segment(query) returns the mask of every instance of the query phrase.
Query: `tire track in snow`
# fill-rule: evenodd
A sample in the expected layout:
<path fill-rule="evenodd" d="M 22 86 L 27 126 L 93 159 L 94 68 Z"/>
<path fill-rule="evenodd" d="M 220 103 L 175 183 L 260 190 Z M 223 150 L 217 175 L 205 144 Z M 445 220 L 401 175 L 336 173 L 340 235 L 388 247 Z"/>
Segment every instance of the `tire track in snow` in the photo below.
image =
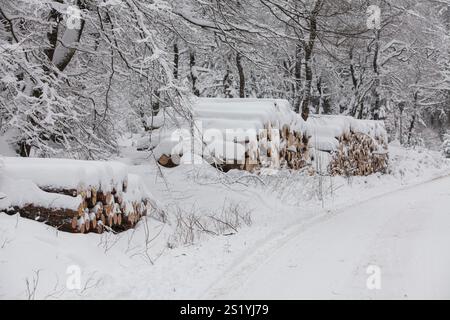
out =
<path fill-rule="evenodd" d="M 213 282 L 198 299 L 217 299 L 226 295 L 238 289 L 246 283 L 249 275 L 253 273 L 263 264 L 268 260 L 278 251 L 299 235 L 304 231 L 311 227 L 329 220 L 338 215 L 344 214 L 349 209 L 374 201 L 381 199 L 386 196 L 403 192 L 450 177 L 448 173 L 447 174 L 432 178 L 425 181 L 394 189 L 364 200 L 339 208 L 332 213 L 326 212 L 316 217 L 312 217 L 306 221 L 304 217 L 301 218 L 291 226 L 283 231 L 277 230 L 273 231 L 266 237 L 258 242 L 250 248 L 244 251 L 224 273 Z"/>

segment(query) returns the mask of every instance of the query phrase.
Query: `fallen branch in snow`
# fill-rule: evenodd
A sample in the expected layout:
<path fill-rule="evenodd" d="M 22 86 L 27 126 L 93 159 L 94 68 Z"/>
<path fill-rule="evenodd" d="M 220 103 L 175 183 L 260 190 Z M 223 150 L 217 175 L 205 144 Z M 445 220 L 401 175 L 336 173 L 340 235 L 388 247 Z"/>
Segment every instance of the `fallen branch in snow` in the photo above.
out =
<path fill-rule="evenodd" d="M 40 274 L 40 270 L 36 270 L 38 271 L 35 271 L 35 276 L 33 276 L 33 278 L 31 282 L 30 281 L 27 277 L 25 280 L 26 284 L 26 291 L 27 299 L 30 300 L 35 300 L 36 296 L 37 289 L 38 287 Z"/>
<path fill-rule="evenodd" d="M 253 175 L 247 175 L 239 177 L 231 182 L 231 184 L 237 183 L 244 179 L 253 179 L 259 181 L 262 185 L 266 186 L 266 185 L 265 181 L 260 178 L 259 176 Z"/>
<path fill-rule="evenodd" d="M 206 234 L 214 236 L 228 236 L 237 233 L 240 228 L 244 225 L 249 226 L 252 224 L 251 210 L 237 203 L 229 203 L 225 202 L 220 212 L 216 212 L 212 214 L 207 214 L 203 215 L 198 213 L 195 207 L 192 207 L 188 213 L 183 208 L 178 208 L 178 212 L 175 218 L 176 222 L 175 229 L 170 242 L 169 240 L 169 247 L 173 248 L 177 244 L 190 245 L 194 243 L 202 234 Z"/>

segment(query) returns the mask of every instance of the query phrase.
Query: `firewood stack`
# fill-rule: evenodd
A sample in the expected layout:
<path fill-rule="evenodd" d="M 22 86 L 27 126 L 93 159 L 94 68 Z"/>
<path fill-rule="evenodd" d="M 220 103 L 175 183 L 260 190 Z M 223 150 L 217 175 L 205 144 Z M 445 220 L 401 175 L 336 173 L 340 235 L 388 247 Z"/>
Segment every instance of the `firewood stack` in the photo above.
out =
<path fill-rule="evenodd" d="M 279 152 L 281 161 L 281 165 L 282 167 L 286 166 L 291 169 L 298 170 L 304 167 L 308 164 L 309 152 L 309 138 L 306 134 L 299 130 L 293 130 L 286 124 L 280 131 L 281 143 Z"/>
<path fill-rule="evenodd" d="M 203 129 L 196 138 L 204 148 L 188 148 L 184 150 L 196 150 L 197 156 L 201 156 L 214 166 L 226 172 L 233 169 L 244 170 L 251 172 L 260 172 L 286 168 L 297 170 L 310 166 L 310 173 L 318 172 L 322 174 L 341 175 L 369 175 L 376 172 L 386 172 L 388 162 L 387 145 L 387 135 L 383 121 L 359 120 L 349 116 L 331 115 L 311 115 L 306 122 L 295 112 L 286 100 L 266 99 L 223 99 L 201 98 L 193 106 L 198 126 Z M 177 166 L 182 155 L 179 147 L 165 141 L 155 148 L 160 165 L 169 168 Z M 214 136 L 213 147 L 208 146 L 208 136 Z M 230 131 L 238 136 L 232 140 L 228 135 Z M 320 163 L 320 168 L 314 167 L 315 161 Z M 323 153 L 321 157 L 316 157 L 316 152 Z M 212 134 L 205 134 L 209 130 L 213 130 Z"/>
<path fill-rule="evenodd" d="M 386 173 L 388 163 L 387 142 L 380 136 L 374 137 L 361 133 L 350 132 L 340 137 L 339 142 L 340 142 L 338 150 L 333 154 L 329 169 L 331 175 L 358 176 L 367 176 L 378 172 L 382 173 Z"/>
<path fill-rule="evenodd" d="M 268 122 L 256 137 L 256 141 L 249 138 L 242 142 L 235 141 L 234 144 L 240 144 L 245 152 L 245 160 L 238 161 L 234 159 L 213 158 L 212 165 L 226 172 L 233 169 L 246 170 L 244 171 L 255 172 L 262 168 L 269 168 L 278 169 L 282 167 L 287 167 L 291 169 L 298 170 L 306 166 L 309 158 L 308 147 L 309 140 L 308 136 L 299 130 L 294 130 L 288 125 L 284 125 L 281 129 L 277 129 L 277 126 Z M 180 155 L 174 155 L 178 158 L 174 162 L 171 156 L 163 154 L 158 161 L 161 166 L 168 168 L 172 168 L 178 165 L 174 164 L 179 162 Z M 234 148 L 235 146 L 228 144 L 223 145 L 227 148 Z M 204 154 L 203 157 L 209 159 L 212 157 L 208 154 Z"/>
<path fill-rule="evenodd" d="M 308 134 L 311 135 L 311 146 L 314 152 L 313 160 L 316 165 L 316 171 L 322 174 L 349 176 L 367 176 L 376 173 L 386 173 L 388 165 L 388 156 L 387 133 L 383 121 L 369 120 L 360 120 L 349 116 L 315 115 L 311 115 L 307 122 L 308 124 Z"/>
<path fill-rule="evenodd" d="M 225 172 L 233 169 L 244 170 L 252 172 L 267 168 L 272 169 L 278 169 L 282 167 L 297 169 L 304 167 L 308 161 L 308 138 L 305 134 L 306 130 L 306 123 L 295 113 L 287 100 L 277 99 L 247 99 L 199 98 L 192 101 L 192 107 L 195 124 L 195 128 L 199 129 L 199 133 L 194 133 L 196 139 L 200 141 L 200 148 L 189 148 L 184 150 L 195 150 L 198 156 Z M 176 147 L 172 138 L 178 135 L 167 133 L 154 150 L 154 154 L 157 158 L 160 165 L 171 169 L 178 164 L 178 159 L 183 155 L 180 148 Z M 191 132 L 191 124 L 185 123 L 180 125 L 183 132 Z M 168 126 L 174 132 L 181 128 Z M 236 135 L 230 138 L 229 134 Z"/>
<path fill-rule="evenodd" d="M 289 168 L 294 170 L 298 170 L 304 167 L 308 164 L 309 137 L 305 133 L 300 130 L 293 129 L 287 124 L 283 125 L 281 129 L 274 129 L 277 127 L 269 122 L 269 123 L 265 125 L 265 130 L 261 131 L 258 141 L 259 151 L 258 168 L 271 168 L 276 169 L 285 168 Z"/>
<path fill-rule="evenodd" d="M 129 174 L 121 172 L 117 174 L 113 165 L 109 166 L 107 162 L 94 162 L 91 166 L 89 162 L 80 163 L 80 167 L 74 170 L 82 171 L 84 169 L 92 170 L 93 166 L 102 167 L 106 170 L 99 176 L 99 183 L 91 183 L 96 180 L 91 178 L 89 186 L 79 181 L 76 185 L 69 185 L 76 180 L 69 170 L 79 163 L 72 161 L 65 163 L 63 159 L 48 159 L 48 165 L 44 159 L 26 159 L 8 158 L 5 172 L 5 176 L 13 184 L 19 181 L 31 187 L 29 194 L 19 195 L 19 202 L 16 191 L 5 192 L 7 196 L 13 201 L 6 211 L 9 215 L 19 213 L 20 216 L 44 223 L 63 231 L 75 233 L 102 233 L 106 231 L 121 232 L 134 227 L 141 218 L 151 212 L 154 202 L 142 192 L 142 186 L 137 186 L 134 175 L 131 189 L 128 183 Z M 54 177 L 50 177 L 43 183 L 42 175 L 34 174 L 34 170 L 27 170 L 27 165 L 49 171 L 56 162 Z M 66 179 L 57 176 L 63 172 L 66 164 L 68 173 Z M 113 164 L 117 167 L 124 171 L 120 164 Z M 54 187 L 59 184 L 64 187 Z M 105 172 L 110 174 L 109 179 Z M 47 185 L 50 180 L 51 186 Z"/>
<path fill-rule="evenodd" d="M 62 231 L 77 233 L 102 233 L 105 231 L 113 231 L 118 232 L 125 231 L 134 227 L 141 217 L 146 216 L 152 209 L 150 199 L 143 199 L 139 201 L 132 201 L 124 200 L 123 195 L 126 191 L 126 181 L 124 181 L 121 188 L 115 188 L 110 192 L 104 192 L 93 187 L 89 188 L 53 190 L 42 190 L 51 194 L 59 194 L 72 197 L 79 199 L 79 205 L 77 210 L 62 208 L 48 208 L 27 204 L 22 207 L 14 206 L 12 210 L 8 211 L 9 215 L 18 213 L 23 217 L 46 223 Z"/>

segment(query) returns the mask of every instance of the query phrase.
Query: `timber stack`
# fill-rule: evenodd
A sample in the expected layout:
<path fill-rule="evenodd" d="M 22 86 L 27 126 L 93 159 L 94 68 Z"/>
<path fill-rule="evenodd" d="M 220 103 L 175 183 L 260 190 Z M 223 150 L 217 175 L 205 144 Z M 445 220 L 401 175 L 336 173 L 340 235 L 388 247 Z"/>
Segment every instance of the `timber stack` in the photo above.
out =
<path fill-rule="evenodd" d="M 288 101 L 279 99 L 227 99 L 199 98 L 193 105 L 194 117 L 197 127 L 201 127 L 201 132 L 192 139 L 197 146 L 198 155 L 216 167 L 226 172 L 233 169 L 238 169 L 253 172 L 263 169 L 277 169 L 284 167 L 299 169 L 307 165 L 309 161 L 308 146 L 308 139 L 305 122 L 293 112 Z M 177 167 L 186 149 L 189 153 L 191 149 L 189 144 L 182 146 L 176 138 L 175 143 L 169 139 L 175 136 L 168 134 L 165 139 L 153 150 L 157 157 L 160 165 L 169 168 Z"/>
<path fill-rule="evenodd" d="M 385 173 L 388 165 L 387 136 L 383 121 L 359 120 L 345 116 L 311 115 L 306 122 L 293 111 L 288 101 L 273 99 L 223 99 L 199 98 L 193 105 L 195 126 L 202 129 L 187 141 L 176 135 L 174 141 L 170 130 L 164 127 L 165 135 L 156 133 L 156 137 L 166 136 L 153 150 L 160 165 L 169 168 L 176 167 L 183 158 L 183 154 L 196 150 L 196 155 L 210 163 L 217 168 L 226 172 L 233 169 L 244 170 L 257 173 L 265 169 L 275 169 L 288 168 L 294 170 L 310 167 L 310 174 L 318 172 L 329 175 L 363 176 L 378 172 Z M 326 163 L 317 164 L 317 159 L 325 159 Z M 183 130 L 189 134 L 189 123 Z"/>
<path fill-rule="evenodd" d="M 19 214 L 23 217 L 38 221 L 54 227 L 61 231 L 76 233 L 102 233 L 106 231 L 121 232 L 134 227 L 140 218 L 150 213 L 154 205 L 151 198 L 147 192 L 136 192 L 136 176 L 128 174 L 125 165 L 113 162 L 83 161 L 60 159 L 15 158 L 8 157 L 3 159 L 3 167 L 1 173 L 0 191 L 6 195 L 0 202 L 0 209 L 10 214 Z M 134 183 L 129 184 L 129 176 Z"/>
<path fill-rule="evenodd" d="M 367 176 L 376 173 L 386 173 L 388 166 L 388 152 L 387 135 L 383 121 L 361 120 L 357 120 L 351 117 L 339 116 L 312 116 L 310 120 L 310 127 L 312 146 L 315 151 L 315 155 L 319 157 L 318 153 L 325 152 L 330 153 L 329 157 L 320 157 L 323 158 L 328 159 L 328 163 L 322 166 L 326 169 L 328 174 L 332 175 L 351 176 Z"/>

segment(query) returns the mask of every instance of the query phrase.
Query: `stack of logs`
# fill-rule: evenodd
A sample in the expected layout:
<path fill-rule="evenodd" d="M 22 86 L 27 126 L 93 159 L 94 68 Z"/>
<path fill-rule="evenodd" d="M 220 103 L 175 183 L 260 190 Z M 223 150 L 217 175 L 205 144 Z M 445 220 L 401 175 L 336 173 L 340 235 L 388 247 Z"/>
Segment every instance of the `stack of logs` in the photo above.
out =
<path fill-rule="evenodd" d="M 245 148 L 245 163 L 239 162 L 233 159 L 216 159 L 210 163 L 226 172 L 233 169 L 238 169 L 253 172 L 262 168 L 271 168 L 278 169 L 283 167 L 287 167 L 291 169 L 298 170 L 308 165 L 309 155 L 308 149 L 309 137 L 300 131 L 292 130 L 289 125 L 285 125 L 280 129 L 275 129 L 271 123 L 267 123 L 257 136 L 257 141 L 253 142 L 249 139 L 241 143 Z M 159 159 L 159 164 L 164 167 L 171 168 L 175 167 L 178 159 L 181 155 L 174 155 L 177 159 L 173 160 L 173 156 L 163 154 Z"/>
<path fill-rule="evenodd" d="M 388 165 L 388 159 L 387 144 L 385 140 L 380 137 L 372 138 L 372 137 L 362 133 L 349 132 L 339 138 L 339 148 L 333 155 L 330 165 L 329 170 L 332 175 L 357 176 L 367 176 L 377 172 L 386 173 Z"/>
<path fill-rule="evenodd" d="M 58 189 L 41 188 L 44 192 L 54 193 L 77 198 L 81 201 L 77 210 L 61 208 L 49 208 L 37 207 L 31 204 L 21 207 L 14 207 L 12 214 L 18 213 L 23 217 L 46 223 L 62 231 L 77 233 L 102 233 L 105 231 L 111 231 L 120 232 L 134 227 L 141 217 L 149 214 L 152 207 L 149 199 L 143 199 L 140 201 L 129 201 L 125 200 L 123 195 L 127 190 L 127 183 L 125 180 L 120 187 L 113 188 L 111 192 L 103 192 L 94 188 Z"/>
<path fill-rule="evenodd" d="M 309 137 L 305 134 L 299 131 L 295 131 L 291 130 L 289 126 L 285 125 L 280 133 L 281 139 L 281 143 L 279 152 L 281 161 L 281 166 L 287 165 L 288 168 L 296 170 L 303 168 L 308 165 L 309 159 Z"/>

